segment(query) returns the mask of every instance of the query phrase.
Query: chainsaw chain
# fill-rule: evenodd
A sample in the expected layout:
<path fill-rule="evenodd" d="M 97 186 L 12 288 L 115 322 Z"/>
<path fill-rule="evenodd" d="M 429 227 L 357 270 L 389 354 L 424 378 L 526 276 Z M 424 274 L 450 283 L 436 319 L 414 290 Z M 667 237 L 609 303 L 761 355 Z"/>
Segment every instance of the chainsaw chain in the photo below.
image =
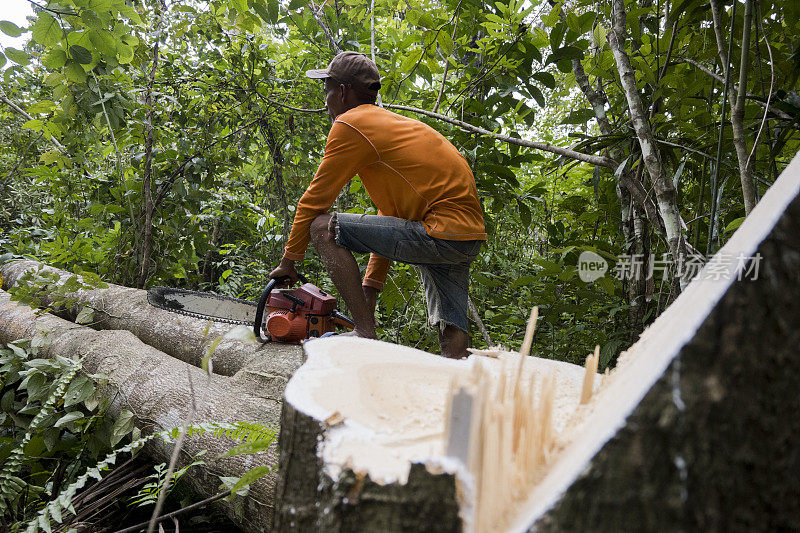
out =
<path fill-rule="evenodd" d="M 195 318 L 230 324 L 253 326 L 253 322 L 219 317 L 214 317 L 202 314 L 162 305 L 152 297 L 149 291 L 147 297 L 149 303 L 155 307 L 174 313 Z M 177 289 L 180 293 L 185 294 L 199 296 L 205 298 L 212 298 L 227 301 L 233 301 L 254 307 L 257 305 L 248 300 L 233 297 L 218 295 L 213 293 L 183 289 Z M 174 292 L 176 289 L 166 288 Z"/>

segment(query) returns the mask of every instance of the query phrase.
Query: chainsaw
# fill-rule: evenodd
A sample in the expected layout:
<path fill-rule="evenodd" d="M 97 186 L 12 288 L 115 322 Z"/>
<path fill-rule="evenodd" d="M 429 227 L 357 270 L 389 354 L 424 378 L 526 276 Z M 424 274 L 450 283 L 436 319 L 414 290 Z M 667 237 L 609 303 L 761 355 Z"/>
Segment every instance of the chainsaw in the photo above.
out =
<path fill-rule="evenodd" d="M 271 279 L 262 293 L 258 302 L 209 293 L 166 287 L 154 287 L 148 290 L 148 302 L 153 306 L 180 314 L 219 322 L 252 326 L 256 338 L 264 342 L 273 341 L 298 344 L 307 339 L 335 332 L 337 326 L 353 330 L 354 322 L 337 310 L 336 298 L 310 283 L 303 275 L 298 278 L 304 283 L 296 289 L 275 289 L 277 283 L 289 280 L 285 278 Z"/>

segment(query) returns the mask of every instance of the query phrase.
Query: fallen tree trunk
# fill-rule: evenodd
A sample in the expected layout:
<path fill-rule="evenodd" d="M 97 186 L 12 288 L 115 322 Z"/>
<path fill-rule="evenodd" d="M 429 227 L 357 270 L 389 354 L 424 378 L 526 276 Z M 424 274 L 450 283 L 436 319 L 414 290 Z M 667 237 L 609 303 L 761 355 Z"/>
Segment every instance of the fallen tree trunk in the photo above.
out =
<path fill-rule="evenodd" d="M 224 376 L 207 374 L 199 368 L 178 360 L 142 342 L 128 331 L 98 331 L 78 325 L 46 313 L 37 317 L 30 308 L 11 301 L 7 293 L 0 290 L 0 344 L 44 334 L 48 337 L 42 352 L 47 356 L 82 357 L 84 372 L 105 374 L 109 381 L 102 394 L 110 400 L 110 413 L 116 417 L 125 408 L 134 413 L 137 426 L 146 433 L 172 429 L 183 424 L 194 401 L 197 406 L 194 423 L 248 421 L 276 427 L 280 411 L 280 400 L 265 397 L 260 388 L 246 385 Z M 207 497 L 219 492 L 220 483 L 218 475 L 240 476 L 255 466 L 276 464 L 275 450 L 254 455 L 214 459 L 238 443 L 223 437 L 218 439 L 205 432 L 203 436 L 187 438 L 182 449 L 182 462 L 186 464 L 202 450 L 209 450 L 204 459 L 208 464 L 193 467 L 183 476 L 197 493 Z M 272 520 L 275 472 L 252 485 L 244 504 L 221 500 L 215 503 L 245 530 L 255 532 L 268 531 Z M 156 462 L 168 462 L 173 447 L 156 438 L 146 449 Z M 193 381 L 194 398 L 188 381 Z"/>
<path fill-rule="evenodd" d="M 128 330 L 142 341 L 170 355 L 195 366 L 200 366 L 201 361 L 214 341 L 230 330 L 232 326 L 177 314 L 151 306 L 148 302 L 146 291 L 109 284 L 106 289 L 80 290 L 70 294 L 77 299 L 77 304 L 69 309 L 55 309 L 56 314 L 73 321 L 85 307 L 95 310 L 91 325 L 95 329 Z M 272 390 L 279 399 L 289 377 L 301 363 L 302 352 L 299 346 L 275 343 L 265 345 L 244 343 L 235 339 L 225 339 L 216 346 L 214 353 L 214 372 L 230 376 L 245 368 L 250 369 L 244 379 L 259 379 L 262 386 Z M 25 260 L 9 262 L 0 266 L 0 276 L 3 280 L 2 285 L 5 290 L 17 286 L 24 273 L 42 269 L 59 275 L 61 284 L 74 274 L 48 266 L 36 261 Z M 41 294 L 44 305 L 51 305 L 54 300 L 47 294 Z"/>
<path fill-rule="evenodd" d="M 800 155 L 791 163 L 726 245 L 619 361 L 618 367 L 589 395 L 575 390 L 575 370 L 566 370 L 553 386 L 531 377 L 527 388 L 525 366 L 533 366 L 532 373 L 553 362 L 500 353 L 500 372 L 496 363 L 480 363 L 475 356 L 465 361 L 441 361 L 406 348 L 343 337 L 307 343 L 308 361 L 293 376 L 286 389 L 279 442 L 279 480 L 276 498 L 275 530 L 334 530 L 431 531 L 800 530 Z M 482 366 L 496 367 L 489 395 L 455 385 Z M 514 405 L 536 405 L 525 417 L 496 408 L 514 395 Z M 509 469 L 506 463 L 521 457 L 528 470 Z M 520 436 L 532 433 L 532 446 L 520 446 Z M 489 418 L 463 417 L 458 414 L 488 412 Z M 515 375 L 503 361 L 517 362 Z M 514 505 L 503 516 L 494 511 Z M 519 390 L 529 395 L 516 403 Z M 534 481 L 524 492 L 525 478 Z M 543 383 L 536 397 L 534 383 Z"/>

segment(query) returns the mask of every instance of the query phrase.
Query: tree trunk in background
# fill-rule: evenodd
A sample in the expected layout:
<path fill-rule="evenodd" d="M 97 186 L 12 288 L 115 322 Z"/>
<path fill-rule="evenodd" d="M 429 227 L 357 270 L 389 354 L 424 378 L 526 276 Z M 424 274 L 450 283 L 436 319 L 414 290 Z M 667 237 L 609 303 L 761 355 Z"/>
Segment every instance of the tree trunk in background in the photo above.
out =
<path fill-rule="evenodd" d="M 83 371 L 87 373 L 101 373 L 108 377 L 108 384 L 100 393 L 110 400 L 109 413 L 116 418 L 126 408 L 134 413 L 137 426 L 146 433 L 170 430 L 183 424 L 194 400 L 198 406 L 194 423 L 250 421 L 277 428 L 281 409 L 281 399 L 265 393 L 261 386 L 218 375 L 209 376 L 200 369 L 180 361 L 142 342 L 128 331 L 96 331 L 45 313 L 37 318 L 29 307 L 10 301 L 8 293 L 0 292 L 0 343 L 7 343 L 23 338 L 30 338 L 45 331 L 48 342 L 40 351 L 46 357 L 60 356 L 75 359 L 82 358 Z M 184 476 L 192 489 L 205 499 L 221 491 L 218 475 L 241 476 L 255 466 L 276 464 L 276 449 L 254 455 L 242 455 L 221 459 L 216 458 L 237 444 L 234 440 L 214 437 L 207 433 L 199 437 L 188 437 L 184 443 L 180 463 L 185 465 L 204 449 L 209 452 L 203 458 L 206 464 L 192 467 Z M 247 532 L 267 532 L 272 519 L 275 478 L 274 472 L 252 485 L 246 500 L 218 501 L 214 503 Z M 156 463 L 169 461 L 173 446 L 157 438 L 144 448 Z M 189 382 L 191 378 L 195 396 L 193 400 Z"/>
<path fill-rule="evenodd" d="M 149 266 L 152 250 L 153 241 L 152 236 L 153 215 L 155 207 L 152 195 L 152 167 L 153 129 L 152 121 L 154 104 L 153 99 L 154 84 L 159 62 L 159 56 L 160 36 L 157 36 L 152 49 L 152 63 L 145 98 L 146 115 L 144 125 L 145 147 L 143 180 L 142 185 L 144 223 L 142 229 L 141 249 L 139 271 L 136 283 L 136 288 L 143 288 L 149 274 Z M 162 13 L 157 10 L 156 15 L 155 33 L 158 34 L 162 24 Z M 163 3 L 159 0 L 160 6 L 163 10 Z"/>
<path fill-rule="evenodd" d="M 743 124 L 744 118 L 744 107 L 747 91 L 747 79 L 749 67 L 749 49 L 752 20 L 752 0 L 745 0 L 745 10 L 743 24 L 739 73 L 739 83 L 736 93 L 729 91 L 728 96 L 731 109 L 731 122 L 733 134 L 733 142 L 737 155 L 738 164 L 746 215 L 751 212 L 756 202 L 753 178 L 747 164 L 748 157 L 746 135 Z M 722 29 L 722 8 L 718 0 L 711 0 L 712 13 L 715 37 L 719 56 L 726 73 L 730 67 L 730 58 L 726 50 Z M 731 34 L 730 39 L 734 39 Z"/>
<path fill-rule="evenodd" d="M 283 171 L 284 157 L 279 142 L 276 138 L 271 126 L 272 125 L 266 124 L 266 139 L 273 161 L 273 166 L 271 172 L 271 177 L 274 178 L 276 191 L 278 196 L 281 211 L 284 215 L 283 219 L 282 228 L 284 239 L 288 239 L 288 237 L 292 222 L 292 217 L 289 216 L 288 203 L 283 177 Z"/>
<path fill-rule="evenodd" d="M 620 175 L 616 185 L 617 196 L 620 202 L 622 232 L 625 239 L 625 250 L 628 256 L 640 256 L 645 265 L 649 259 L 649 225 L 643 213 L 649 202 L 646 192 L 638 195 L 639 200 L 635 206 L 632 202 L 632 191 L 640 193 L 643 187 L 633 187 L 641 181 L 626 165 Z M 647 282 L 642 276 L 643 272 L 634 272 L 634 277 L 628 281 L 627 299 L 629 304 L 628 325 L 630 332 L 629 342 L 634 343 L 644 328 L 643 319 L 646 311 L 647 295 Z M 605 111 L 606 96 L 592 87 L 580 59 L 572 59 L 572 65 L 576 81 L 592 107 L 599 128 L 602 134 L 609 135 L 613 133 L 613 129 Z M 620 161 L 624 158 L 621 149 L 615 149 L 610 155 L 613 160 Z M 651 209 L 651 216 L 657 216 L 654 209 Z M 656 222 L 656 230 L 661 228 Z"/>
<path fill-rule="evenodd" d="M 671 179 L 665 175 L 659 150 L 651 130 L 643 104 L 636 85 L 635 72 L 625 51 L 626 14 L 623 0 L 612 0 L 612 8 L 613 28 L 607 33 L 607 39 L 614 56 L 628 104 L 631 118 L 641 148 L 644 165 L 650 177 L 656 196 L 661 217 L 665 227 L 665 232 L 674 263 L 677 267 L 676 277 L 680 276 L 681 289 L 690 281 L 682 276 L 684 262 L 687 254 L 681 219 L 677 201 L 677 195 Z"/>
<path fill-rule="evenodd" d="M 220 221 L 220 217 L 216 217 L 213 222 L 211 238 L 209 243 L 210 248 L 204 255 L 202 275 L 203 279 L 206 283 L 211 284 L 214 282 L 215 275 L 212 263 L 212 259 L 216 248 L 219 234 Z"/>

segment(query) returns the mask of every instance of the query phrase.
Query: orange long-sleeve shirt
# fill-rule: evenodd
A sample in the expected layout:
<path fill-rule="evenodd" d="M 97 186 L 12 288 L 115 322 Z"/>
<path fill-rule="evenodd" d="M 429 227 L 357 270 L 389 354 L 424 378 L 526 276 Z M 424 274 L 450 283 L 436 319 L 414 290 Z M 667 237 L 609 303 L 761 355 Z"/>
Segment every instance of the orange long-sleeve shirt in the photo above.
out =
<path fill-rule="evenodd" d="M 328 210 L 345 184 L 358 173 L 379 214 L 422 222 L 429 236 L 451 240 L 486 240 L 486 234 L 474 178 L 466 160 L 450 142 L 434 129 L 416 120 L 401 116 L 371 104 L 364 104 L 339 115 L 330 130 L 323 159 L 310 185 L 299 201 L 284 256 L 292 260 L 302 260 L 310 240 L 309 227 L 314 218 Z M 382 289 L 389 268 L 390 260 L 372 254 L 363 284 Z"/>

